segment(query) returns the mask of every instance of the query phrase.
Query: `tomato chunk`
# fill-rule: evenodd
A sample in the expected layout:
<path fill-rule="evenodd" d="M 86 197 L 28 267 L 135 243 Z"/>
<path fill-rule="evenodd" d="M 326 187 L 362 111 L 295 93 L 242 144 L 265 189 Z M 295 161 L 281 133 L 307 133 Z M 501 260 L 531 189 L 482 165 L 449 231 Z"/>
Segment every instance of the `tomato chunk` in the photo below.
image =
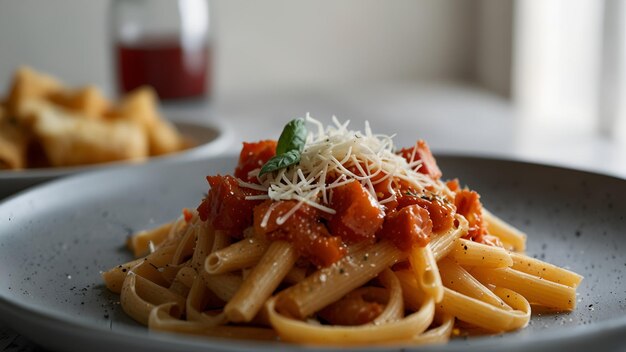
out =
<path fill-rule="evenodd" d="M 404 193 L 398 199 L 398 208 L 403 208 L 410 205 L 417 205 L 427 210 L 430 218 L 433 224 L 432 231 L 436 233 L 447 231 L 453 226 L 454 222 L 455 206 L 452 204 L 441 198 L 433 196 L 432 198 L 416 196 L 411 193 Z"/>
<path fill-rule="evenodd" d="M 384 212 L 370 193 L 357 181 L 353 181 L 342 186 L 333 189 L 330 205 L 336 212 L 329 220 L 328 225 L 330 232 L 334 235 L 340 236 L 346 242 L 358 242 L 366 240 L 373 241 L 376 233 L 382 225 L 384 220 Z"/>
<path fill-rule="evenodd" d="M 260 168 L 271 158 L 276 155 L 276 150 L 277 142 L 273 140 L 266 140 L 253 143 L 244 142 L 243 147 L 240 153 L 239 161 L 234 174 L 235 177 L 247 182 L 257 182 L 257 177 L 249 177 L 249 173 L 254 170 Z"/>
<path fill-rule="evenodd" d="M 214 228 L 225 232 L 232 237 L 237 238 L 243 238 L 243 230 L 252 225 L 253 219 L 253 210 L 255 206 L 262 202 L 257 200 L 247 200 L 246 197 L 252 195 L 257 195 L 261 192 L 245 188 L 240 187 L 237 179 L 231 176 L 207 176 L 207 180 L 211 186 L 207 196 L 197 209 L 201 220 L 206 221 L 210 221 Z"/>
<path fill-rule="evenodd" d="M 443 175 L 437 164 L 435 159 L 426 142 L 420 139 L 415 146 L 408 148 L 401 149 L 399 152 L 400 155 L 410 163 L 418 160 L 422 162 L 420 166 L 417 171 L 421 173 L 425 174 L 429 176 L 433 179 L 438 179 Z"/>
<path fill-rule="evenodd" d="M 376 196 L 379 201 L 385 200 L 385 204 L 382 207 L 386 214 L 394 210 L 398 206 L 397 197 L 399 192 L 397 182 L 395 182 L 393 178 L 389 177 L 385 179 L 374 184 L 374 189 L 376 193 Z"/>
<path fill-rule="evenodd" d="M 400 249 L 404 251 L 408 251 L 415 245 L 426 246 L 430 240 L 432 232 L 433 225 L 427 210 L 417 205 L 410 205 L 387 215 L 381 233 L 381 237 L 388 238 Z"/>
<path fill-rule="evenodd" d="M 306 257 L 311 258 L 311 260 L 317 267 L 326 267 L 336 262 L 347 254 L 347 249 L 339 236 L 331 236 L 323 225 L 320 224 L 314 227 L 321 226 L 326 231 L 319 231 L 325 235 L 318 236 L 309 241 L 305 241 L 295 248 Z"/>
<path fill-rule="evenodd" d="M 498 237 L 491 235 L 487 234 L 483 234 L 485 235 L 481 235 L 477 240 L 474 241 L 484 244 L 496 247 L 504 247 L 504 245 L 500 240 Z"/>
<path fill-rule="evenodd" d="M 280 224 L 279 220 L 289 213 L 298 203 L 294 201 L 265 201 L 254 209 L 254 227 L 257 234 L 266 236 L 271 240 L 284 240 L 292 243 L 299 254 L 307 258 L 320 267 L 328 266 L 340 259 L 346 254 L 346 249 L 342 242 L 340 237 L 330 235 L 327 229 L 320 220 L 320 215 L 318 210 L 307 205 L 303 204 Z"/>
<path fill-rule="evenodd" d="M 191 221 L 193 217 L 193 213 L 188 209 L 184 207 L 182 212 L 184 217 L 185 222 L 189 223 Z"/>
<path fill-rule="evenodd" d="M 449 180 L 445 182 L 446 186 L 453 192 L 456 192 L 461 189 L 459 181 L 456 177 L 455 179 Z"/>
<path fill-rule="evenodd" d="M 325 321 L 333 325 L 354 326 L 370 323 L 380 315 L 384 309 L 383 305 L 377 302 L 366 301 L 362 296 L 347 296 L 321 310 L 319 314 Z"/>
<path fill-rule="evenodd" d="M 482 216 L 482 205 L 480 201 L 480 197 L 477 192 L 466 189 L 458 190 L 455 197 L 455 205 L 458 213 L 462 215 L 468 220 L 469 226 L 469 230 L 466 238 L 476 240 L 480 238 L 483 235 L 487 233 L 486 226 Z"/>

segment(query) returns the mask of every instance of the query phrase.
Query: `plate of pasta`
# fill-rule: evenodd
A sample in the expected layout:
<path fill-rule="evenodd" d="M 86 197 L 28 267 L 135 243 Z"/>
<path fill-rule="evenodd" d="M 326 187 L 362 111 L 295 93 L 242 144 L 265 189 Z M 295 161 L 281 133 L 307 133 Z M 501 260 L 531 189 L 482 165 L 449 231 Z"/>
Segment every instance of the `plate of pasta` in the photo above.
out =
<path fill-rule="evenodd" d="M 327 126 L 308 116 L 288 122 L 279 138 L 244 143 L 240 153 L 200 160 L 178 160 L 76 176 L 41 186 L 0 204 L 0 315 L 9 326 L 50 349 L 78 350 L 86 344 L 108 351 L 115 348 L 151 351 L 274 350 L 345 348 L 350 349 L 472 351 L 496 350 L 623 349 L 626 329 L 626 284 L 623 279 L 626 263 L 621 236 L 624 220 L 626 181 L 608 176 L 514 160 L 432 154 L 425 141 L 397 149 L 392 137 L 373 133 L 367 122 L 362 133 L 335 119 Z"/>

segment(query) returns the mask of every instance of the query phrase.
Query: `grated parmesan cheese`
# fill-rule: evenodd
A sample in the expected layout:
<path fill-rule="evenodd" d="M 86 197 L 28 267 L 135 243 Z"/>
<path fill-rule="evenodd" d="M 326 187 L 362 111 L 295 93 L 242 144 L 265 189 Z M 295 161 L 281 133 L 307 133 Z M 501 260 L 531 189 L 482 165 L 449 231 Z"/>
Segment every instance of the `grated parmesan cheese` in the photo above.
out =
<path fill-rule="evenodd" d="M 421 165 L 421 160 L 408 162 L 401 156 L 396 154 L 392 136 L 372 133 L 369 123 L 365 122 L 365 132 L 348 130 L 349 120 L 341 124 L 336 117 L 332 117 L 333 124 L 325 128 L 322 123 L 307 114 L 305 121 L 316 127 L 317 133 L 309 132 L 299 164 L 259 177 L 260 185 L 240 181 L 240 186 L 263 191 L 267 190 L 267 194 L 247 197 L 247 199 L 297 200 L 299 204 L 277 220 L 278 224 L 283 224 L 303 203 L 334 215 L 334 210 L 328 206 L 332 195 L 331 190 L 357 179 L 381 206 L 396 199 L 396 195 L 390 184 L 388 191 L 392 195 L 385 199 L 378 199 L 374 186 L 391 178 L 399 178 L 414 187 L 420 193 L 428 187 L 430 191 L 441 192 L 443 187 L 440 183 L 417 171 Z M 251 172 L 251 175 L 258 175 L 260 168 Z M 262 222 L 266 223 L 270 210 Z"/>

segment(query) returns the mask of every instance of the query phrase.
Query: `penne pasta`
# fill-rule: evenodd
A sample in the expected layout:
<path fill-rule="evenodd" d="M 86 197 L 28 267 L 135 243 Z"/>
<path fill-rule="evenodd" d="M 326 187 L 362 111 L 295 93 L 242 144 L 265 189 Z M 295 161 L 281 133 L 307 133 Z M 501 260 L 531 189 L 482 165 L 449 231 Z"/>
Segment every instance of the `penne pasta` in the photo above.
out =
<path fill-rule="evenodd" d="M 216 251 L 212 252 L 206 259 L 205 264 L 205 271 L 211 274 L 220 274 L 243 269 L 255 265 L 261 258 L 269 246 L 269 242 L 256 238 L 245 239 Z"/>
<path fill-rule="evenodd" d="M 191 267 L 197 271 L 195 272 L 199 272 L 203 269 L 205 260 L 209 254 L 214 243 L 213 243 L 215 239 L 213 230 L 208 228 L 208 226 L 195 226 L 196 236 L 196 241 L 191 260 Z"/>
<path fill-rule="evenodd" d="M 225 314 L 221 313 L 213 315 L 209 315 L 204 312 L 206 306 L 209 304 L 211 296 L 206 293 L 207 289 L 202 280 L 198 275 L 192 285 L 186 300 L 186 314 L 187 320 L 201 322 L 207 327 L 213 327 L 225 324 L 227 321 Z"/>
<path fill-rule="evenodd" d="M 121 292 L 123 281 L 132 269 L 137 274 L 143 276 L 150 276 L 156 283 L 164 285 L 167 283 L 161 276 L 155 268 L 163 267 L 170 262 L 176 248 L 175 244 L 170 246 L 163 247 L 151 254 L 143 258 L 137 259 L 127 263 L 119 265 L 101 274 L 107 288 L 113 292 L 117 293 Z"/>
<path fill-rule="evenodd" d="M 281 292 L 277 297 L 277 305 L 283 312 L 295 317 L 303 318 L 319 310 L 329 304 L 339 299 L 344 295 L 375 277 L 386 268 L 402 259 L 406 256 L 391 243 L 384 241 L 369 248 L 361 248 L 328 268 L 324 268 L 310 275 L 299 283 Z"/>
<path fill-rule="evenodd" d="M 211 253 L 213 253 L 229 246 L 230 244 L 230 239 L 228 235 L 222 231 L 216 230 L 214 233 L 214 240 L 212 246 Z"/>
<path fill-rule="evenodd" d="M 497 268 L 502 267 L 509 267 L 513 265 L 513 260 L 507 251 L 502 248 L 487 245 L 475 242 L 465 239 L 458 239 L 451 252 L 450 255 L 459 265 L 464 266 L 472 267 L 476 266 Z"/>
<path fill-rule="evenodd" d="M 576 293 L 574 288 L 542 279 L 538 277 L 509 268 L 500 268 L 496 269 L 486 268 L 475 268 L 471 270 L 471 274 L 477 278 L 481 282 L 511 289 L 527 298 L 529 302 L 545 306 L 553 309 L 570 311 L 574 309 L 576 304 Z"/>
<path fill-rule="evenodd" d="M 509 301 L 516 304 L 512 307 L 518 310 L 505 310 L 471 297 L 465 295 L 445 287 L 443 299 L 437 306 L 442 312 L 478 327 L 492 331 L 508 331 L 523 327 L 525 326 L 530 318 L 530 305 L 521 296 L 514 292 L 509 290 L 506 292 L 509 296 Z M 413 276 L 406 271 L 396 273 L 399 279 L 404 292 L 408 293 L 405 298 L 411 306 L 419 305 L 423 300 L 425 296 L 419 293 L 419 287 L 417 282 Z"/>
<path fill-rule="evenodd" d="M 483 212 L 482 213 L 487 223 L 487 228 L 489 233 L 497 237 L 511 250 L 517 252 L 524 252 L 526 249 L 526 243 L 527 235 L 517 229 L 494 215 L 486 209 L 483 208 Z"/>
<path fill-rule="evenodd" d="M 394 272 L 401 285 L 404 301 L 407 308 L 413 311 L 418 310 L 427 297 L 424 291 L 420 288 L 418 283 L 413 272 L 409 270 L 402 270 Z"/>
<path fill-rule="evenodd" d="M 288 243 L 280 241 L 276 241 L 270 245 L 258 264 L 252 271 L 243 283 L 237 292 L 228 302 L 224 308 L 226 315 L 230 321 L 237 322 L 247 322 L 251 321 L 287 274 L 292 268 L 298 258 L 293 246 Z"/>
<path fill-rule="evenodd" d="M 186 267 L 181 268 L 176 272 L 176 276 L 169 287 L 169 290 L 183 297 L 187 297 L 192 286 L 197 276 L 197 274 L 195 270 L 188 266 L 184 266 Z"/>
<path fill-rule="evenodd" d="M 197 237 L 197 227 L 191 226 L 186 226 L 184 234 L 181 240 L 179 241 L 171 261 L 171 264 L 177 265 L 187 260 L 193 253 Z"/>
<path fill-rule="evenodd" d="M 510 253 L 513 261 L 512 269 L 532 275 L 553 282 L 575 288 L 579 285 L 583 278 L 582 276 L 573 272 L 546 262 L 518 253 Z"/>
<path fill-rule="evenodd" d="M 443 344 L 448 342 L 451 336 L 454 326 L 455 318 L 449 315 L 447 315 L 442 319 L 443 321 L 438 327 L 428 330 L 421 334 L 417 334 L 410 339 L 407 343 L 414 345 L 428 345 Z"/>
<path fill-rule="evenodd" d="M 132 273 L 125 278 L 120 295 L 120 303 L 125 312 L 135 320 L 140 323 L 147 325 L 150 312 L 157 305 L 165 303 L 175 303 L 181 306 L 184 304 L 184 298 L 179 296 L 172 292 L 162 287 L 155 284 L 151 281 Z"/>
<path fill-rule="evenodd" d="M 232 273 L 215 275 L 211 275 L 205 272 L 201 272 L 201 277 L 206 286 L 218 297 L 222 300 L 226 302 L 231 300 L 240 288 L 243 282 L 243 278 L 238 274 Z"/>
<path fill-rule="evenodd" d="M 290 284 L 295 284 L 305 279 L 307 273 L 306 268 L 303 268 L 295 266 L 291 268 L 291 269 L 287 274 L 284 279 L 284 282 Z"/>
<path fill-rule="evenodd" d="M 134 257 L 140 257 L 149 254 L 150 248 L 150 243 L 154 246 L 162 243 L 168 236 L 173 226 L 173 223 L 167 223 L 153 229 L 144 231 L 137 232 L 127 239 L 127 246 L 133 253 Z"/>
<path fill-rule="evenodd" d="M 387 302 L 384 310 L 371 322 L 375 325 L 383 324 L 399 320 L 403 317 L 404 309 L 404 304 L 402 294 L 402 289 L 399 280 L 391 270 L 385 269 L 379 276 L 382 284 L 387 288 L 389 293 L 387 298 Z"/>
<path fill-rule="evenodd" d="M 372 324 L 351 327 L 329 326 L 324 326 L 317 324 L 311 324 L 284 316 L 276 311 L 276 299 L 270 299 L 268 303 L 269 319 L 281 338 L 286 341 L 296 341 L 313 344 L 348 345 L 358 345 L 374 343 L 378 341 L 399 341 L 406 340 L 425 331 L 432 321 L 434 314 L 434 301 L 429 297 L 418 311 L 400 320 L 378 325 Z"/>
<path fill-rule="evenodd" d="M 456 215 L 455 219 L 458 223 L 458 227 L 452 227 L 448 232 L 441 234 L 435 235 L 434 237 L 428 245 L 433 253 L 434 258 L 437 261 L 446 256 L 452 251 L 454 245 L 460 237 L 465 236 L 468 231 L 468 223 L 466 219 L 462 216 Z"/>
<path fill-rule="evenodd" d="M 512 306 L 514 310 L 505 310 L 464 295 L 445 287 L 444 292 L 444 297 L 440 305 L 442 311 L 470 324 L 488 330 L 496 332 L 505 331 L 510 331 L 522 328 L 526 326 L 530 318 L 530 305 L 523 296 L 513 291 L 505 289 L 496 289 L 496 294 L 503 299 L 508 305 Z"/>
<path fill-rule="evenodd" d="M 440 302 L 443 297 L 443 286 L 438 267 L 430 247 L 426 246 L 427 247 L 413 247 L 409 256 L 410 263 L 418 283 L 423 291 L 425 291 L 427 295 L 433 297 L 436 303 Z"/>
<path fill-rule="evenodd" d="M 173 332 L 210 337 L 227 338 L 238 338 L 256 340 L 275 340 L 277 337 L 273 329 L 248 327 L 228 326 L 208 326 L 200 322 L 179 320 L 176 316 L 177 308 L 174 303 L 167 303 L 155 307 L 150 313 L 148 325 L 153 330 L 164 332 Z"/>
<path fill-rule="evenodd" d="M 511 308 L 501 299 L 494 293 L 472 276 L 463 268 L 450 259 L 447 258 L 442 260 L 438 263 L 443 283 L 443 285 L 455 291 L 465 295 L 492 305 L 505 310 L 511 310 Z"/>

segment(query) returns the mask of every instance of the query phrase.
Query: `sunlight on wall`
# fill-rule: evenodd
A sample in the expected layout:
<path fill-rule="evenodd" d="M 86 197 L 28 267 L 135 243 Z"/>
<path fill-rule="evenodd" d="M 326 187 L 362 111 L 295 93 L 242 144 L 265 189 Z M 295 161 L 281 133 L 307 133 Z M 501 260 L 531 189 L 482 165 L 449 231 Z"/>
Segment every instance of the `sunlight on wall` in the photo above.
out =
<path fill-rule="evenodd" d="M 573 129 L 585 129 L 594 128 L 596 122 L 598 91 L 600 80 L 600 67 L 602 35 L 602 2 L 593 0 L 555 0 L 546 2 L 524 1 L 516 1 L 515 56 L 513 75 L 514 83 L 513 96 L 523 119 L 530 123 Z"/>

